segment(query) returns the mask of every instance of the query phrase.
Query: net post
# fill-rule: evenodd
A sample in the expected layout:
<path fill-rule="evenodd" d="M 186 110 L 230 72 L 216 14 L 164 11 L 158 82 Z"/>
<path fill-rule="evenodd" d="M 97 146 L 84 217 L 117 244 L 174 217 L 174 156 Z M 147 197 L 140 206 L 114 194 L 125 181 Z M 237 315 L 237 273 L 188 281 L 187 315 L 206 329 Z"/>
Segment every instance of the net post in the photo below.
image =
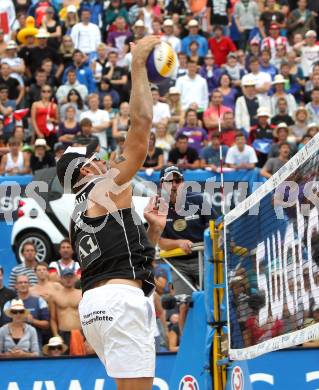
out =
<path fill-rule="evenodd" d="M 220 250 L 220 243 L 223 226 L 222 222 L 218 226 L 215 221 L 210 221 L 210 234 L 213 244 L 212 248 L 213 268 L 213 290 L 214 312 L 214 322 L 210 324 L 214 329 L 212 353 L 212 367 L 214 390 L 224 390 L 226 385 L 226 364 L 221 364 L 220 362 L 225 360 L 223 355 L 222 340 L 224 336 L 223 328 L 225 327 L 225 323 L 222 319 L 222 303 L 224 296 L 224 272 L 223 251 Z"/>

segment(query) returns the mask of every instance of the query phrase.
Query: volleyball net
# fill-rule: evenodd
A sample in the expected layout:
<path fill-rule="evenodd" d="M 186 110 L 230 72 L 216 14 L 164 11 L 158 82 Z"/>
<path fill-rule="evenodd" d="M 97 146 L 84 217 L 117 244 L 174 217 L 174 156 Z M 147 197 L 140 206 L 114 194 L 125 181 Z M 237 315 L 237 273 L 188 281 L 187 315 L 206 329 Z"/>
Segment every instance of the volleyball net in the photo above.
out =
<path fill-rule="evenodd" d="M 224 221 L 224 240 L 221 244 L 224 248 L 227 277 L 227 286 L 229 337 L 229 358 L 235 360 L 249 359 L 268 352 L 302 344 L 311 340 L 319 339 L 319 222 L 318 214 L 319 208 L 319 136 L 318 134 L 275 174 L 249 197 L 226 215 Z"/>

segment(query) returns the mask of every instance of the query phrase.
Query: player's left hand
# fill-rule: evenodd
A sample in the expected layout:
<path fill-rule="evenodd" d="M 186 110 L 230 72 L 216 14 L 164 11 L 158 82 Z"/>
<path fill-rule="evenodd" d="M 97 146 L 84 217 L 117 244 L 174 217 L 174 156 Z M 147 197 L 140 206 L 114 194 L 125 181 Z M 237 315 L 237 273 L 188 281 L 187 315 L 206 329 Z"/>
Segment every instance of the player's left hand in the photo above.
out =
<path fill-rule="evenodd" d="M 167 214 L 168 210 L 168 205 L 166 201 L 162 198 L 161 198 L 157 195 L 153 197 L 152 197 L 147 205 L 144 210 L 144 217 L 150 226 L 156 226 L 162 230 L 163 231 L 166 225 Z"/>

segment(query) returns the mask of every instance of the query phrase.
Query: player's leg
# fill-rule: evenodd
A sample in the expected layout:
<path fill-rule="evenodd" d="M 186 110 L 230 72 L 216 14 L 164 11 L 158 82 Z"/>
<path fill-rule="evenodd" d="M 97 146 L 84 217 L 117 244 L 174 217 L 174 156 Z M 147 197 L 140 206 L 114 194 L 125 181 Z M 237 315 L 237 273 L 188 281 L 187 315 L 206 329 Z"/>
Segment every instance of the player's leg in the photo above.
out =
<path fill-rule="evenodd" d="M 117 390 L 152 390 L 153 380 L 153 378 L 128 378 L 124 379 L 115 379 L 116 381 L 117 386 Z"/>

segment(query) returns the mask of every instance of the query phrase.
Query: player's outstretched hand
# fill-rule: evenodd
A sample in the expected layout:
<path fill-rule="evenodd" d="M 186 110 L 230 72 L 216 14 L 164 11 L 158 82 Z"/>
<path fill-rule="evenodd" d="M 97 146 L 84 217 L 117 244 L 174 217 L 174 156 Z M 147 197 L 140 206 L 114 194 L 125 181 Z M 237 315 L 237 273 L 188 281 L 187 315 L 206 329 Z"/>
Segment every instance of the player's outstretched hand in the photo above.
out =
<path fill-rule="evenodd" d="M 156 227 L 161 230 L 161 232 L 164 230 L 166 223 L 168 209 L 168 205 L 163 198 L 158 197 L 160 196 L 155 196 L 150 199 L 150 200 L 147 206 L 145 207 L 144 212 L 144 217 L 149 225 L 151 226 L 149 227 Z"/>
<path fill-rule="evenodd" d="M 150 36 L 147 36 L 138 41 L 136 44 L 132 43 L 131 45 L 132 59 L 132 65 L 136 64 L 140 66 L 145 66 L 148 57 L 153 48 L 161 42 L 160 38 L 157 36 L 152 36 L 154 35 Z"/>

